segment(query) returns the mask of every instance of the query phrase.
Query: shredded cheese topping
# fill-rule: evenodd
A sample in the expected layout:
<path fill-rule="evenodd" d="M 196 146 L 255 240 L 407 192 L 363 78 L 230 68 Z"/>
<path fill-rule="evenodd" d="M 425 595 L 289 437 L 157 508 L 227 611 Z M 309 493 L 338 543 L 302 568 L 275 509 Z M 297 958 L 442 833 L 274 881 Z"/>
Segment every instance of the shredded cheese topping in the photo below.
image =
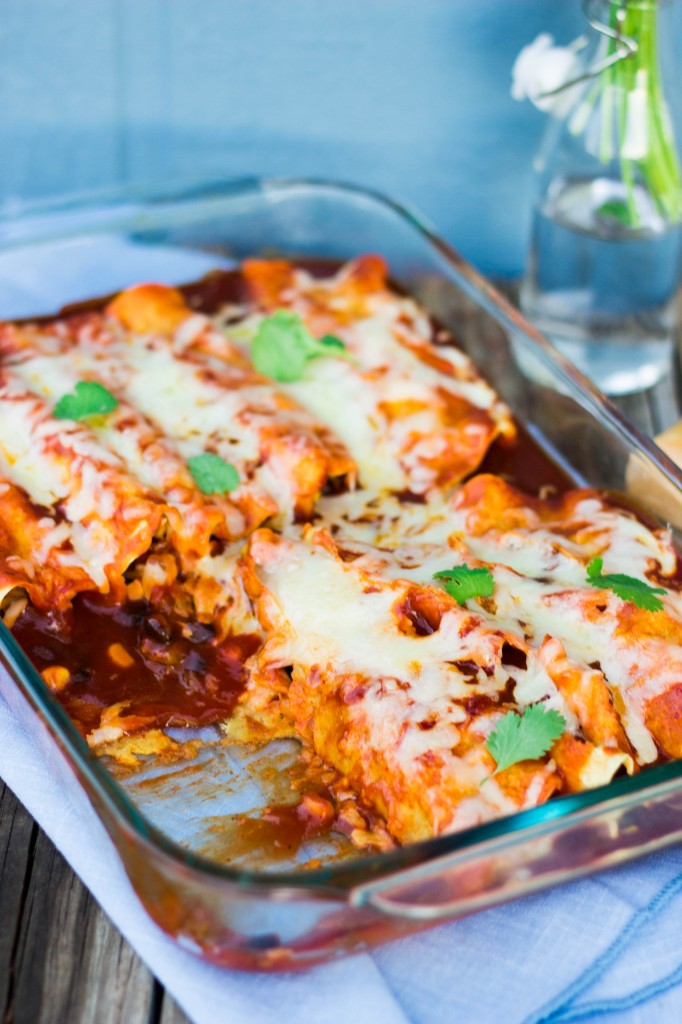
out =
<path fill-rule="evenodd" d="M 213 622 L 220 643 L 232 633 L 259 631 L 264 643 L 248 664 L 249 681 L 230 728 L 246 736 L 295 735 L 348 783 L 362 805 L 381 817 L 396 840 L 413 841 L 539 804 L 556 792 L 592 787 L 665 756 L 682 756 L 682 621 L 678 554 L 667 531 L 648 528 L 635 514 L 600 492 L 577 489 L 545 500 L 523 494 L 497 476 L 477 472 L 491 444 L 515 442 L 512 415 L 468 359 L 414 301 L 390 289 L 382 260 L 365 256 L 323 279 L 285 262 L 249 261 L 242 270 L 251 298 L 208 317 L 189 308 L 179 291 L 146 284 L 118 295 L 106 310 L 40 324 L 0 325 L 0 600 L 14 621 L 26 596 L 44 611 L 67 609 L 78 591 L 90 589 L 154 601 L 156 591 L 174 587 L 199 621 Z M 315 340 L 330 335 L 343 342 L 343 358 L 319 351 L 297 379 L 280 382 L 257 373 L 250 361 L 252 343 L 265 318 L 282 309 L 297 315 Z M 539 704 L 560 714 L 565 732 L 544 755 L 513 764 L 497 773 L 489 741 L 504 716 Z M 647 611 L 590 584 L 586 566 L 601 557 L 604 573 L 626 573 L 665 589 L 662 612 Z M 100 382 L 117 399 L 115 410 L 75 421 L 55 418 L 55 404 L 82 381 Z M 204 494 L 189 471 L 188 460 L 206 453 L 217 456 L 237 473 L 238 485 L 226 493 Z M 490 570 L 493 593 L 457 601 L 438 574 L 456 568 Z M 125 732 L 127 720 L 111 709 L 111 722 L 89 741 L 95 746 Z"/>

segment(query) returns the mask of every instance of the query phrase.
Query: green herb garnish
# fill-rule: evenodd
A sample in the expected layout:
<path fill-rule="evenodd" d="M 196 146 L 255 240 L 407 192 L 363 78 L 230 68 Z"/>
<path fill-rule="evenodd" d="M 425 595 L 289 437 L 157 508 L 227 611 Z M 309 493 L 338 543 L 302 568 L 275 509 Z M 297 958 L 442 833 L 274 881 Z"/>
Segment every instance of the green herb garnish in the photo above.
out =
<path fill-rule="evenodd" d="M 118 407 L 119 403 L 115 396 L 108 391 L 104 386 L 96 382 L 81 382 L 75 385 L 74 393 L 67 393 L 58 400 L 53 409 L 53 416 L 58 419 L 69 419 L 79 421 L 95 415 L 105 415 L 112 412 Z"/>
<path fill-rule="evenodd" d="M 548 752 L 552 745 L 565 731 L 566 721 L 560 713 L 554 710 L 545 710 L 541 704 L 534 704 L 525 708 L 521 716 L 513 711 L 508 712 L 500 721 L 497 727 L 489 736 L 486 742 L 486 747 L 496 761 L 495 775 L 516 763 L 526 760 L 535 760 Z"/>
<path fill-rule="evenodd" d="M 234 490 L 240 483 L 239 475 L 235 467 L 214 453 L 204 453 L 190 458 L 187 463 L 190 472 L 199 489 L 205 494 L 209 495 L 218 494 L 225 494 Z"/>
<path fill-rule="evenodd" d="M 624 574 L 602 574 L 603 561 L 602 557 L 594 557 L 587 566 L 587 582 L 596 587 L 612 590 L 622 600 L 632 602 L 638 607 L 653 612 L 662 610 L 664 606 L 662 601 L 655 595 L 667 593 L 665 589 L 652 586 L 645 582 Z"/>
<path fill-rule="evenodd" d="M 262 321 L 252 342 L 251 356 L 254 367 L 262 374 L 280 382 L 293 382 L 301 379 L 308 362 L 316 358 L 327 356 L 348 357 L 346 346 L 338 337 L 328 334 L 316 340 L 297 314 L 286 310 L 279 310 Z"/>
<path fill-rule="evenodd" d="M 445 570 L 435 573 L 433 578 L 443 581 L 444 588 L 449 595 L 455 598 L 461 606 L 469 599 L 476 597 L 488 597 L 493 595 L 495 583 L 494 578 L 489 568 L 470 568 L 465 563 L 449 570 Z"/>

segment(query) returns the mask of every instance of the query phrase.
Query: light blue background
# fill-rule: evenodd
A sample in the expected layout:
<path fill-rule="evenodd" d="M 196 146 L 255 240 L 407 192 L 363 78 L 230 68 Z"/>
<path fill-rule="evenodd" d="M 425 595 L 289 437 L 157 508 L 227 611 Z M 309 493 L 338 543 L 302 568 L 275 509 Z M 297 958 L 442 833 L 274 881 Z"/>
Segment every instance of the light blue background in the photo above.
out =
<path fill-rule="evenodd" d="M 583 29 L 579 0 L 0 0 L 0 198 L 4 204 L 115 183 L 181 176 L 230 177 L 256 173 L 275 175 L 326 175 L 373 185 L 420 207 L 467 257 L 489 272 L 512 274 L 522 269 L 530 207 L 532 158 L 545 118 L 528 103 L 518 104 L 509 98 L 510 68 L 520 47 L 545 29 L 566 43 Z"/>

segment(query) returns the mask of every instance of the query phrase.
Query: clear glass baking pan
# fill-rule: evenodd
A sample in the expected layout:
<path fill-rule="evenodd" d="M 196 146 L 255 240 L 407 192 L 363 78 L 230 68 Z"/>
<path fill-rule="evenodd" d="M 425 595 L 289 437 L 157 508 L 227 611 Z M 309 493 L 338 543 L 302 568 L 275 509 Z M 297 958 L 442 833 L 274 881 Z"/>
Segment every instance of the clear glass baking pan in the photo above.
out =
<path fill-rule="evenodd" d="M 266 806 L 293 755 L 286 745 L 270 752 L 269 771 L 263 771 L 260 752 L 205 747 L 190 768 L 183 763 L 164 772 L 153 766 L 125 776 L 94 756 L 5 628 L 0 627 L 0 691 L 28 730 L 39 739 L 54 771 L 79 780 L 111 836 L 137 894 L 155 921 L 186 947 L 211 960 L 240 968 L 292 969 L 356 950 L 624 861 L 682 839 L 682 762 L 672 763 L 469 830 L 373 856 L 312 847 L 300 855 L 268 864 L 239 850 L 239 831 L 220 827 L 245 810 Z M 661 513 L 674 524 L 681 518 L 682 474 L 524 321 L 502 296 L 411 211 L 368 191 L 328 181 L 246 181 L 174 192 L 123 193 L 35 209 L 0 220 L 0 318 L 55 313 L 62 305 L 151 279 L 180 283 L 249 255 L 347 258 L 372 250 L 388 258 L 394 279 L 448 326 L 538 442 L 579 481 L 624 492 L 633 489 L 644 512 Z"/>

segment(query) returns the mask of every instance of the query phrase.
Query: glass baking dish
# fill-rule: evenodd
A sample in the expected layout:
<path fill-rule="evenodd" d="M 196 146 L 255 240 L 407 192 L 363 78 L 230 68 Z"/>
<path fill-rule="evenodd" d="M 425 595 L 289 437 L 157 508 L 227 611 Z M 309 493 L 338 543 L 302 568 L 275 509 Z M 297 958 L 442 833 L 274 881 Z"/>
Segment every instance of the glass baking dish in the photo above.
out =
<path fill-rule="evenodd" d="M 118 777 L 93 755 L 7 630 L 0 626 L 0 691 L 28 730 L 39 740 L 53 770 L 72 785 L 74 772 L 110 834 L 138 896 L 154 920 L 181 944 L 212 961 L 239 968 L 293 969 L 347 953 L 633 858 L 682 839 L 682 762 L 672 763 L 472 829 L 377 855 L 336 856 L 320 867 L 259 865 L 245 857 L 233 865 L 197 841 L 197 808 L 207 794 L 192 788 L 137 785 L 139 778 Z M 663 512 L 674 525 L 682 488 L 681 472 L 530 327 L 505 299 L 411 211 L 364 189 L 323 181 L 247 181 L 169 192 L 125 192 L 28 210 L 0 221 L 0 317 L 55 313 L 62 305 L 154 278 L 179 283 L 252 254 L 346 259 L 371 250 L 388 258 L 394 280 L 417 298 L 451 330 L 540 445 L 579 482 L 624 491 L 636 485 L 637 499 L 645 512 Z M 207 809 L 215 809 L 215 799 L 238 800 L 254 781 L 252 772 L 240 781 L 240 766 L 222 754 L 203 775 L 213 787 Z M 268 802 L 265 790 L 248 799 Z M 230 785 L 221 785 L 221 771 L 230 774 Z"/>

